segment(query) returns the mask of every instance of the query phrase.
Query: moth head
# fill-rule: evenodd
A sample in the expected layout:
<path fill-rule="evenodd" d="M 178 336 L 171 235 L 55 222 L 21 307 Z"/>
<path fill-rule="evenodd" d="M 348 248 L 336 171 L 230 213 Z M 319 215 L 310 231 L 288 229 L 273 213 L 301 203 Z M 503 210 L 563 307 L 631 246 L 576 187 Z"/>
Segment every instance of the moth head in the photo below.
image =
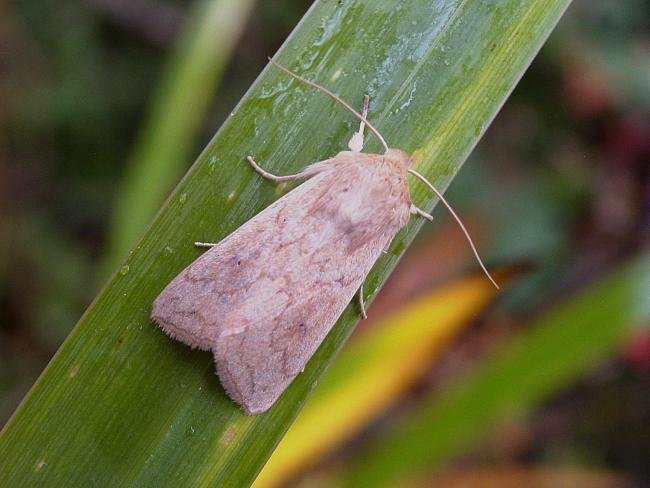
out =
<path fill-rule="evenodd" d="M 408 169 L 412 166 L 413 162 L 413 158 L 409 154 L 402 150 L 394 148 L 388 148 L 383 156 L 405 168 Z"/>

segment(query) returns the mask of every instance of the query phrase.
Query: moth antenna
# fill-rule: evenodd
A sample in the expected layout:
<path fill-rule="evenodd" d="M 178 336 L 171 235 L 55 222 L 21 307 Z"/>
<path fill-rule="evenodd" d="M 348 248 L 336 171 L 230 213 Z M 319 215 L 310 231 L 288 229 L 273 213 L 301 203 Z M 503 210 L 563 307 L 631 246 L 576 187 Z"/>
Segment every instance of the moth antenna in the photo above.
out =
<path fill-rule="evenodd" d="M 362 122 L 366 124 L 368 128 L 378 139 L 386 152 L 389 148 L 384 138 L 379 132 L 365 117 L 360 114 L 352 107 L 337 95 L 328 89 L 295 73 L 283 66 L 273 59 L 269 57 L 269 61 L 277 67 L 292 77 L 324 93 L 329 96 L 340 104 Z"/>
<path fill-rule="evenodd" d="M 408 169 L 408 172 L 415 176 L 427 185 L 447 208 L 460 227 L 462 231 L 465 235 L 476 258 L 481 268 L 488 278 L 498 290 L 499 286 L 490 274 L 482 261 L 469 233 L 457 214 L 439 191 L 430 183 L 428 179 L 418 172 L 412 169 Z"/>

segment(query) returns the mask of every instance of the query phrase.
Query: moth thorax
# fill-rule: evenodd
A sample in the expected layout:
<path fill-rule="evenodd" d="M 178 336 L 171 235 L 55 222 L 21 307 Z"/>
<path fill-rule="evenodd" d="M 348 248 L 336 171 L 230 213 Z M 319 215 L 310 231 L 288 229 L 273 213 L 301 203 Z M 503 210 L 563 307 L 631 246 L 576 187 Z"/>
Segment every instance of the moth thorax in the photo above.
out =
<path fill-rule="evenodd" d="M 389 148 L 384 155 L 385 158 L 390 160 L 396 164 L 406 169 L 410 167 L 412 163 L 410 155 L 404 151 L 396 148 Z"/>

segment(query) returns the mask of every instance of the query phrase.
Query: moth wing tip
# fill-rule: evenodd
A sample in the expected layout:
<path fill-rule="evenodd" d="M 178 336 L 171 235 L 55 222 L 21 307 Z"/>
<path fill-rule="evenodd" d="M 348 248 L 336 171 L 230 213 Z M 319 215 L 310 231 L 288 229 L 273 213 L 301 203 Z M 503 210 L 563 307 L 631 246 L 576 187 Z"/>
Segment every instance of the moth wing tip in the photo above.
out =
<path fill-rule="evenodd" d="M 216 373 L 227 396 L 243 410 L 245 414 L 251 416 L 263 413 L 270 409 L 278 398 L 269 395 L 257 394 L 253 391 L 247 391 L 247 385 L 240 382 L 236 376 L 231 373 L 228 367 L 223 363 L 228 362 L 219 357 L 217 352 L 213 349 L 215 363 L 216 369 Z"/>
<path fill-rule="evenodd" d="M 189 328 L 183 326 L 182 322 L 178 322 L 174 320 L 173 314 L 168 311 L 163 305 L 158 306 L 155 301 L 149 318 L 169 337 L 191 348 L 205 351 L 210 349 L 212 344 L 210 338 L 206 339 L 203 334 Z"/>
<path fill-rule="evenodd" d="M 247 415 L 252 416 L 261 414 L 269 410 L 270 406 L 262 407 L 258 405 L 254 405 L 240 404 L 241 407 Z"/>
<path fill-rule="evenodd" d="M 269 410 L 276 402 L 277 398 L 270 399 L 268 398 L 243 398 L 241 402 L 237 402 L 248 416 L 256 415 L 261 414 Z"/>

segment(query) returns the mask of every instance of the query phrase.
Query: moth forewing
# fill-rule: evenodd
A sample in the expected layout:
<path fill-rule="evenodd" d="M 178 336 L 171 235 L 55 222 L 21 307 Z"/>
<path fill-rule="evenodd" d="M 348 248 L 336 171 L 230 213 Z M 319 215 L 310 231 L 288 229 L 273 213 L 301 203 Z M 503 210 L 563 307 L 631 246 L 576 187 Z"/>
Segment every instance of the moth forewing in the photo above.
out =
<path fill-rule="evenodd" d="M 249 413 L 259 413 L 269 408 L 306 364 L 361 285 L 373 264 L 395 235 L 408 221 L 411 203 L 406 178 L 407 164 L 401 154 L 373 155 L 344 151 L 326 163 L 319 163 L 312 168 L 313 176 L 267 208 L 209 250 L 183 271 L 166 287 L 155 302 L 152 316 L 168 334 L 191 346 L 213 351 L 218 374 L 228 394 Z"/>

